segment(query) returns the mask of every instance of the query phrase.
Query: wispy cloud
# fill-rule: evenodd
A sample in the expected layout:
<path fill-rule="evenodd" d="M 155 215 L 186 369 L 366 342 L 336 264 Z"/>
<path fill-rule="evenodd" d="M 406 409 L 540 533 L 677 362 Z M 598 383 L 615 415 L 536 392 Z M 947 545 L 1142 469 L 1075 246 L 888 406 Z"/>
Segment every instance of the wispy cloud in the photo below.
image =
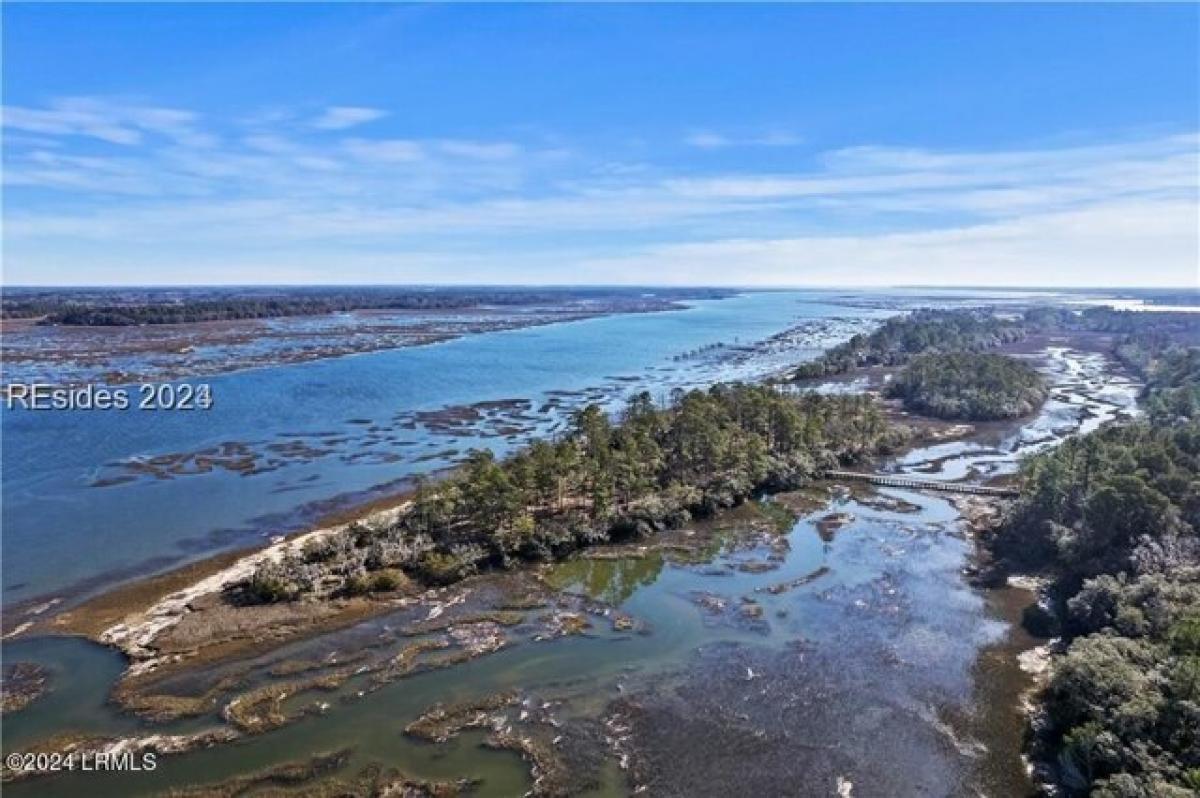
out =
<path fill-rule="evenodd" d="M 521 148 L 516 143 L 501 141 L 439 140 L 427 140 L 350 138 L 341 142 L 345 151 L 358 160 L 379 163 L 412 163 L 432 160 L 439 156 L 472 161 L 503 161 L 513 159 L 521 153 Z"/>
<path fill-rule="evenodd" d="M 377 120 L 387 116 L 387 112 L 382 110 L 368 107 L 344 106 L 334 106 L 326 109 L 322 114 L 312 121 L 312 127 L 322 130 L 343 130 Z"/>
<path fill-rule="evenodd" d="M 696 132 L 685 137 L 684 142 L 689 146 L 702 149 L 719 149 L 730 145 L 730 140 L 724 136 L 716 133 L 708 132 Z"/>
<path fill-rule="evenodd" d="M 90 138 L 113 144 L 134 145 L 141 143 L 148 134 L 156 134 L 190 146 L 210 146 L 216 143 L 214 136 L 196 131 L 197 114 L 183 110 L 126 103 L 102 98 L 84 98 L 61 98 L 45 108 L 5 106 L 0 110 L 5 128 L 32 133 Z"/>
<path fill-rule="evenodd" d="M 701 154 L 681 162 L 678 142 L 660 159 L 625 160 L 626 153 L 593 152 L 542 139 L 405 138 L 313 129 L 298 112 L 279 109 L 248 124 L 162 106 L 77 98 L 38 108 L 4 108 L 6 182 L 6 265 L 9 281 L 33 281 L 51 267 L 93 283 L 119 269 L 129 283 L 168 258 L 192 282 L 210 279 L 215 264 L 262 261 L 258 281 L 281 279 L 323 257 L 339 263 L 330 280 L 413 279 L 415 263 L 437 263 L 443 279 L 523 279 L 622 282 L 759 283 L 966 281 L 1086 283 L 1188 282 L 1196 280 L 1200 138 L 1194 133 L 1054 147 L 977 151 L 861 146 L 808 155 L 811 168 L 793 171 L 711 170 Z"/>
<path fill-rule="evenodd" d="M 705 150 L 716 150 L 740 147 L 789 147 L 803 144 L 803 138 L 785 131 L 776 130 L 756 135 L 736 136 L 704 130 L 691 133 L 684 138 L 684 143 L 690 147 Z"/>

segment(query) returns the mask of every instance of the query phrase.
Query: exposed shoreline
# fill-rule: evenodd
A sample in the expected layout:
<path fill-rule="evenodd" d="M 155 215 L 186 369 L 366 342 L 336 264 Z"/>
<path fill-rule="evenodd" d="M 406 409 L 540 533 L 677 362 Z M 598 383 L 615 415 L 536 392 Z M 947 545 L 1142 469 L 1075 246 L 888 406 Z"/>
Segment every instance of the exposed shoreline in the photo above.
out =
<path fill-rule="evenodd" d="M 144 646 L 147 631 L 152 636 L 178 620 L 186 612 L 189 603 L 204 596 L 219 593 L 225 586 L 245 578 L 262 561 L 281 558 L 288 551 L 298 551 L 306 542 L 340 532 L 352 523 L 376 523 L 391 519 L 407 505 L 412 491 L 406 490 L 331 514 L 307 529 L 291 533 L 258 546 L 215 554 L 156 575 L 139 578 L 32 623 L 24 631 L 7 633 L 5 640 L 44 634 L 78 635 L 121 650 L 135 662 L 146 657 Z M 143 615 L 142 622 L 126 623 L 126 619 Z"/>
<path fill-rule="evenodd" d="M 287 532 L 271 536 L 267 541 L 216 552 L 154 572 L 151 566 L 133 569 L 144 571 L 117 581 L 99 592 L 91 592 L 85 584 L 76 589 L 44 594 L 3 607 L 4 630 L 3 642 L 41 635 L 71 634 L 92 638 L 101 631 L 95 627 L 120 612 L 122 607 L 138 607 L 183 589 L 200 580 L 207 578 L 245 558 L 251 558 L 276 545 L 297 539 L 312 533 L 365 520 L 377 514 L 393 511 L 407 502 L 412 496 L 411 478 L 402 478 L 370 490 L 337 496 L 321 503 L 347 503 L 334 510 L 318 513 L 313 520 Z M 361 501 L 353 501 L 352 497 L 365 494 L 371 497 Z M 75 620 L 65 623 L 56 620 L 71 615 Z M 431 476 L 435 479 L 442 472 L 435 472 Z"/>

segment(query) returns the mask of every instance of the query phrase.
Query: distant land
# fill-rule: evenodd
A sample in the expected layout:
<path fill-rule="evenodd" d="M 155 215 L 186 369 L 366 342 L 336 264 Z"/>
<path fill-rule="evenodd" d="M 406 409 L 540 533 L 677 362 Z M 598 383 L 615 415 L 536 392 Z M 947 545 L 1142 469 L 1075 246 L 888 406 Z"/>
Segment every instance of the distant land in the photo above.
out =
<path fill-rule="evenodd" d="M 165 324 L 312 315 L 361 310 L 436 310 L 576 304 L 605 307 L 610 311 L 668 309 L 681 300 L 725 298 L 741 291 L 773 290 L 706 287 L 516 286 L 353 285 L 337 286 L 277 286 L 6 287 L 0 310 L 4 319 L 38 319 L 38 323 L 89 326 L 121 326 L 145 324 Z M 1094 295 L 1099 291 L 1115 300 L 1158 306 L 1200 306 L 1200 288 L 1158 289 L 1033 288 L 1008 290 L 1046 291 L 1063 297 L 1075 293 Z M 975 291 L 987 288 L 914 286 L 902 289 L 907 295 L 924 290 L 936 291 L 939 297 L 954 296 L 957 290 Z"/>
<path fill-rule="evenodd" d="M 91 326 L 122 326 L 142 324 L 169 324 L 310 315 L 361 310 L 441 310 L 574 304 L 612 310 L 648 310 L 673 308 L 678 300 L 723 298 L 735 293 L 727 289 L 679 288 L 644 289 L 640 288 L 486 287 L 280 286 L 276 287 L 98 288 L 10 289 L 3 300 L 3 319 L 36 318 L 40 323 Z"/>

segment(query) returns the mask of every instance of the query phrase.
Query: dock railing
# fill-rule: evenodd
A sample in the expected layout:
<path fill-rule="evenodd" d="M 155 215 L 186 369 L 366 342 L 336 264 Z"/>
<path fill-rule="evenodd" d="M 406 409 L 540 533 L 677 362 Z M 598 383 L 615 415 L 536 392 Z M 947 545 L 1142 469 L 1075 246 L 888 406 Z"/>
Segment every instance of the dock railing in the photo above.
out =
<path fill-rule="evenodd" d="M 878 474 L 838 470 L 827 470 L 823 475 L 825 479 L 857 481 L 886 486 L 920 490 L 928 490 L 1007 498 L 1017 497 L 1019 492 L 1016 488 L 979 486 L 967 483 L 922 479 L 893 474 Z"/>

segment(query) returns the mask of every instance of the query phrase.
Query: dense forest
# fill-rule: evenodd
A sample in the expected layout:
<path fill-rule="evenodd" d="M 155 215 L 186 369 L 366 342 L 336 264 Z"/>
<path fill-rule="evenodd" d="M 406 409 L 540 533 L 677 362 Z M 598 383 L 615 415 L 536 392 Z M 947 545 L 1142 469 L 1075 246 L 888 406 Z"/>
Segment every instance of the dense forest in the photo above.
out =
<path fill-rule="evenodd" d="M 611 307 L 655 309 L 671 307 L 677 299 L 724 298 L 732 292 L 714 289 L 686 289 L 552 288 L 386 288 L 382 287 L 336 288 L 289 288 L 117 289 L 77 289 L 9 291 L 3 299 L 3 318 L 37 318 L 45 325 L 122 326 L 149 324 L 167 324 L 312 315 L 359 310 L 450 310 L 494 307 L 570 305 L 578 309 Z"/>
<path fill-rule="evenodd" d="M 888 396 L 901 399 L 907 411 L 944 419 L 959 419 L 979 421 L 1013 418 L 1031 413 L 1044 402 L 1047 392 L 1044 381 L 1037 371 L 1023 361 L 997 354 L 965 353 L 936 353 L 917 356 L 888 383 L 886 390 Z"/>
<path fill-rule="evenodd" d="M 1171 347 L 1164 337 L 1148 348 L 1144 339 L 1125 338 L 1126 357 L 1136 350 L 1148 382 L 1144 401 L 1147 417 L 1135 423 L 1111 425 L 1035 458 L 1022 467 L 1022 494 L 996 532 L 992 548 L 1009 567 L 1043 572 L 1052 578 L 1050 608 L 1029 614 L 1043 632 L 1063 635 L 1064 649 L 1054 662 L 1035 739 L 1035 755 L 1054 766 L 1052 778 L 1072 793 L 1114 798 L 1194 796 L 1200 788 L 1200 412 L 1200 349 Z"/>
<path fill-rule="evenodd" d="M 442 482 L 420 485 L 409 509 L 393 527 L 378 531 L 357 527 L 314 546 L 303 556 L 265 565 L 242 588 L 249 601 L 273 601 L 296 598 L 328 587 L 343 594 L 390 589 L 411 578 L 426 584 L 448 584 L 486 567 L 505 567 L 517 561 L 559 558 L 590 544 L 644 536 L 736 504 L 763 490 L 796 487 L 820 470 L 894 448 L 903 440 L 904 431 L 889 427 L 878 402 L 865 396 L 791 396 L 768 387 L 734 384 L 675 394 L 669 407 L 656 407 L 646 392 L 633 397 L 614 421 L 596 404 L 577 413 L 571 431 L 559 440 L 540 440 L 504 460 L 496 460 L 489 451 L 474 451 L 464 466 Z"/>
<path fill-rule="evenodd" d="M 1200 346 L 1173 346 L 1174 338 L 1169 334 L 1155 329 L 1145 329 L 1124 338 L 1115 349 L 1116 357 L 1132 370 L 1142 375 L 1147 383 L 1143 404 L 1151 417 L 1161 421 L 1189 418 L 1200 418 Z"/>
<path fill-rule="evenodd" d="M 795 380 L 810 379 L 842 374 L 859 367 L 903 365 L 916 355 L 933 352 L 977 352 L 1020 340 L 1026 336 L 1026 327 L 1020 320 L 1001 319 L 987 310 L 918 310 L 908 315 L 889 318 L 873 333 L 856 335 L 845 343 L 828 350 L 819 358 L 796 367 L 791 376 Z"/>
<path fill-rule="evenodd" d="M 1091 307 L 1078 311 L 1058 306 L 1038 306 L 1026 310 L 1022 316 L 1022 323 L 1031 332 L 1070 330 L 1110 333 L 1126 336 L 1150 335 L 1166 340 L 1197 343 L 1196 337 L 1200 332 L 1200 314 L 1193 312 L 1153 312 L 1122 310 L 1101 306 Z"/>

